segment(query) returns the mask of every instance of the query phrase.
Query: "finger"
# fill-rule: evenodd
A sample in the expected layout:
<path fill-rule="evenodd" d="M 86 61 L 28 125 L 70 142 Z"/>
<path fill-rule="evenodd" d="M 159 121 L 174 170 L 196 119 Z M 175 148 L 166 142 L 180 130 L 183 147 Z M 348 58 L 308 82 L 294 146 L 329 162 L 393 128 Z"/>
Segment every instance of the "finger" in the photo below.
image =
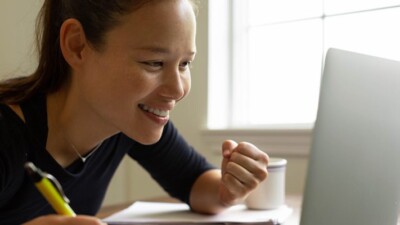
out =
<path fill-rule="evenodd" d="M 70 225 L 74 224 L 97 225 L 106 225 L 99 219 L 94 217 L 81 215 L 79 215 L 75 217 L 64 217 L 64 223 L 62 223 L 67 225 L 72 224 Z"/>
<path fill-rule="evenodd" d="M 74 218 L 75 219 L 74 224 L 82 224 L 101 225 L 105 225 L 107 224 L 103 222 L 99 219 L 95 217 L 82 215 L 79 215 Z"/>
<path fill-rule="evenodd" d="M 222 181 L 224 186 L 232 198 L 232 201 L 235 197 L 236 198 L 243 196 L 248 192 L 246 187 L 245 187 L 243 183 L 242 183 L 235 177 L 231 174 L 230 173 L 226 173 L 222 178 Z"/>
<path fill-rule="evenodd" d="M 104 223 L 99 219 L 95 217 L 89 216 L 79 215 L 75 217 L 64 216 L 60 215 L 47 215 L 45 216 L 41 216 L 25 224 L 53 224 L 72 225 L 76 224 L 89 225 L 106 225 L 106 223 Z"/>
<path fill-rule="evenodd" d="M 234 162 L 230 161 L 227 165 L 226 172 L 226 174 L 229 174 L 240 182 L 246 189 L 251 190 L 255 189 L 255 187 L 259 184 L 260 180 L 260 179 L 256 177 L 242 166 Z"/>
<path fill-rule="evenodd" d="M 250 143 L 244 142 L 240 142 L 237 146 L 231 156 L 230 160 L 240 165 L 250 172 L 254 177 L 260 181 L 265 180 L 268 174 L 267 167 L 269 159 L 268 155 L 264 152 L 257 148 L 257 147 Z"/>
<path fill-rule="evenodd" d="M 268 172 L 267 171 L 267 163 L 263 161 L 257 161 L 252 158 L 251 158 L 236 151 L 236 152 L 232 153 L 231 157 L 230 158 L 230 162 L 234 163 L 242 168 L 242 170 L 246 170 L 250 175 L 253 179 L 253 177 L 259 180 L 260 181 L 264 180 L 267 176 Z"/>
<path fill-rule="evenodd" d="M 221 170 L 222 176 L 225 172 L 225 169 L 227 164 L 229 161 L 231 154 L 231 153 L 233 150 L 237 145 L 237 143 L 231 140 L 227 140 L 223 142 L 222 147 L 222 151 L 223 159 L 221 163 Z"/>
<path fill-rule="evenodd" d="M 235 204 L 242 199 L 239 197 L 238 196 L 235 186 L 240 186 L 241 184 L 234 180 L 230 181 L 228 180 L 231 178 L 227 177 L 231 175 L 229 175 L 224 177 L 223 177 L 219 191 L 220 199 L 221 203 L 226 206 L 231 206 Z M 237 184 L 232 184 L 232 183 L 236 183 Z"/>
<path fill-rule="evenodd" d="M 227 140 L 223 142 L 222 147 L 222 154 L 224 158 L 229 158 L 232 152 L 237 146 L 238 144 L 232 140 Z"/>
<path fill-rule="evenodd" d="M 250 143 L 246 142 L 240 142 L 235 149 L 235 151 L 247 156 L 248 157 L 266 164 L 268 164 L 269 158 L 267 154 L 259 149 L 254 145 Z"/>

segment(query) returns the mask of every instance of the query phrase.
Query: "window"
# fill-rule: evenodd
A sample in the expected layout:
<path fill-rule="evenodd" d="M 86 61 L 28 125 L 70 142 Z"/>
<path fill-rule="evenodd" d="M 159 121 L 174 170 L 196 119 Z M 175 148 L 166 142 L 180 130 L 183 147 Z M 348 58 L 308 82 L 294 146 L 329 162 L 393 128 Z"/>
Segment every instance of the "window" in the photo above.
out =
<path fill-rule="evenodd" d="M 291 127 L 302 125 L 312 126 L 315 120 L 318 102 L 319 88 L 324 55 L 327 49 L 333 47 L 393 59 L 400 60 L 400 0 L 254 0 L 209 0 L 209 24 L 210 28 L 209 49 L 209 87 L 208 128 L 213 129 L 242 128 L 261 128 L 278 126 Z"/>

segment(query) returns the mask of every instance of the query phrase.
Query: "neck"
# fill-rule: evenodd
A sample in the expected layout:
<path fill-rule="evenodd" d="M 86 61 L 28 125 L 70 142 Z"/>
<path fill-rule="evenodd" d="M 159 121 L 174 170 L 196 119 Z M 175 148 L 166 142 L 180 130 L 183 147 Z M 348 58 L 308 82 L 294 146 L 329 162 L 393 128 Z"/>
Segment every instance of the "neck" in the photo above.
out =
<path fill-rule="evenodd" d="M 46 145 L 46 149 L 61 166 L 66 167 L 81 156 L 85 156 L 105 139 L 117 132 L 103 132 L 110 129 L 101 129 L 102 121 L 95 118 L 98 118 L 85 107 L 79 99 L 72 96 L 71 92 L 61 90 L 47 96 L 48 131 L 48 136 Z"/>

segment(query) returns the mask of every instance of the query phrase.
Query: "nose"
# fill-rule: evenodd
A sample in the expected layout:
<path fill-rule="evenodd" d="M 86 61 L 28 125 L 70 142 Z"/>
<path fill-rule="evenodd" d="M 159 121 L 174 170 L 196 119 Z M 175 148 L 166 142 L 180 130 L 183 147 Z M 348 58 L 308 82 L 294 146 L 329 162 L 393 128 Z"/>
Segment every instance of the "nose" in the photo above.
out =
<path fill-rule="evenodd" d="M 183 73 L 177 69 L 171 69 L 170 71 L 166 71 L 164 75 L 163 76 L 163 84 L 160 93 L 163 97 L 168 98 L 168 99 L 178 101 L 184 97 L 185 97 L 190 88 L 190 74 L 183 72 Z"/>

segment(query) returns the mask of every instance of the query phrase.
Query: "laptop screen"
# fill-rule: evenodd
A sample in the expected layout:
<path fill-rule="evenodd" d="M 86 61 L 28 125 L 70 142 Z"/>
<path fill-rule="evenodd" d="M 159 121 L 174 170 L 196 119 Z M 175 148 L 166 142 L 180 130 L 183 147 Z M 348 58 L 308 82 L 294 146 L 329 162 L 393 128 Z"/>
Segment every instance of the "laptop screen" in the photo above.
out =
<path fill-rule="evenodd" d="M 400 179 L 400 62 L 349 52 L 337 49 L 330 49 L 327 53 L 321 87 L 317 118 L 314 130 L 302 210 L 301 225 L 335 225 L 340 224 L 363 225 L 381 225 L 397 224 L 397 216 L 399 211 Z"/>

